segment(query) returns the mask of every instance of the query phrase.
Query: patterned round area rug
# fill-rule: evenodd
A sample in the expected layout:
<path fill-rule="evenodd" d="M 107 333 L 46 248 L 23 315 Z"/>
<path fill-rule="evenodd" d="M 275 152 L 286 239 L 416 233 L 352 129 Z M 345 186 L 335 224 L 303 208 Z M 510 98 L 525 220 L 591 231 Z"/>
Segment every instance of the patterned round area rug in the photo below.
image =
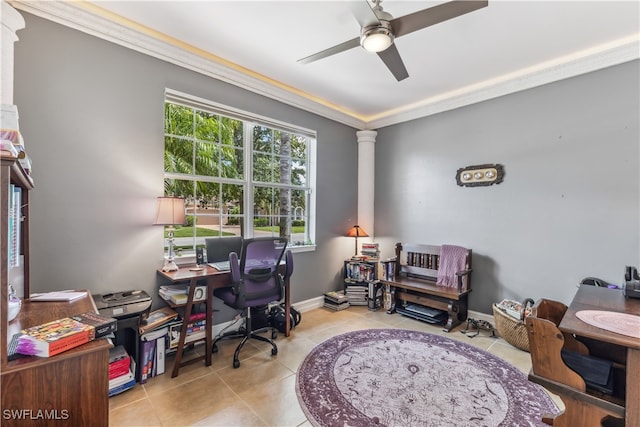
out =
<path fill-rule="evenodd" d="M 542 414 L 555 413 L 559 410 L 541 387 L 528 381 L 526 376 L 516 368 L 497 357 L 471 345 L 441 336 L 415 331 L 396 329 L 369 329 L 336 336 L 320 344 L 311 351 L 300 366 L 297 377 L 296 390 L 301 405 L 309 421 L 315 426 L 367 426 L 412 427 L 422 426 L 445 427 L 481 426 L 485 427 L 544 426 L 541 420 Z"/>

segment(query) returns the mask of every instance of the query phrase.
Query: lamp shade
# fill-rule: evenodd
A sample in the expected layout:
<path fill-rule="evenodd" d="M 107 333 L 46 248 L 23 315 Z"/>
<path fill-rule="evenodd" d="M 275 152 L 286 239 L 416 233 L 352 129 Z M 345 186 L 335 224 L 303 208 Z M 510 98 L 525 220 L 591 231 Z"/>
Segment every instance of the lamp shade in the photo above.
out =
<path fill-rule="evenodd" d="M 347 232 L 346 236 L 349 237 L 368 237 L 368 235 L 364 229 L 357 225 L 355 225 Z"/>
<path fill-rule="evenodd" d="M 156 219 L 153 225 L 180 225 L 185 224 L 186 220 L 185 215 L 185 202 L 184 198 L 176 197 L 158 197 L 157 212 Z"/>

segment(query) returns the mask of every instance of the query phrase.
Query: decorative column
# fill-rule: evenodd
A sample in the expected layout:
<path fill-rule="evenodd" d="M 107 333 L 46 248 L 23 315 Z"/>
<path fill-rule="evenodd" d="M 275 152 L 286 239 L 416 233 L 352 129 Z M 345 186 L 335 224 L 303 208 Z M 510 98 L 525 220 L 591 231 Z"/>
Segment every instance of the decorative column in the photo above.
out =
<path fill-rule="evenodd" d="M 25 22 L 23 17 L 11 6 L 5 0 L 1 0 L 1 23 L 2 27 L 1 31 L 1 67 L 0 82 L 1 80 L 0 104 L 13 104 L 14 59 L 14 44 L 18 39 L 16 32 L 21 29 L 25 28 Z"/>
<path fill-rule="evenodd" d="M 377 131 L 370 130 L 356 131 L 358 147 L 358 223 L 369 235 L 372 240 L 374 236 L 374 206 L 375 152 L 375 140 L 377 135 Z"/>

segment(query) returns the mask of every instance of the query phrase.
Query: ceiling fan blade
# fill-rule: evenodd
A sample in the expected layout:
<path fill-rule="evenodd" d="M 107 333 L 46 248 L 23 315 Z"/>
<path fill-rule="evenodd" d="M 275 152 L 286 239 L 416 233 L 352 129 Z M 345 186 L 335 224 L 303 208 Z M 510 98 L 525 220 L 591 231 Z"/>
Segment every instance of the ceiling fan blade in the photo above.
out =
<path fill-rule="evenodd" d="M 329 48 L 314 54 L 298 60 L 296 61 L 305 64 L 316 61 L 323 58 L 360 46 L 360 38 L 358 37 Z"/>
<path fill-rule="evenodd" d="M 377 53 L 387 67 L 398 81 L 400 81 L 408 77 L 409 75 L 405 67 L 398 51 L 395 44 L 392 44 L 390 47 L 383 51 Z"/>
<path fill-rule="evenodd" d="M 361 27 L 365 27 L 371 25 L 380 23 L 379 19 L 370 4 L 367 0 L 362 0 L 358 1 L 349 1 L 349 8 Z"/>
<path fill-rule="evenodd" d="M 453 1 L 436 6 L 393 19 L 390 23 L 396 38 L 427 27 L 459 16 L 479 9 L 487 6 L 489 1 L 470 1 L 465 0 L 461 1 Z"/>

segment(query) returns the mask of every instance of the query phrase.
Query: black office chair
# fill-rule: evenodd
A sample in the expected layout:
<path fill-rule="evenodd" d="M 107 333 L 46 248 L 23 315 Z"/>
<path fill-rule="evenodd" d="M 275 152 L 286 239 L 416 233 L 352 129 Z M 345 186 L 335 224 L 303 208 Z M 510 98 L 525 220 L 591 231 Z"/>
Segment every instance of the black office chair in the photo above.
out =
<path fill-rule="evenodd" d="M 284 283 L 285 277 L 279 273 L 279 266 L 286 250 L 287 238 L 262 238 L 244 239 L 242 249 L 242 254 L 239 260 L 235 251 L 229 255 L 233 286 L 218 289 L 214 292 L 215 296 L 221 299 L 226 305 L 242 311 L 246 319 L 245 326 L 236 333 L 228 334 L 216 338 L 211 348 L 214 353 L 218 351 L 217 342 L 222 339 L 235 338 L 242 338 L 234 353 L 233 367 L 237 369 L 240 365 L 239 353 L 246 341 L 251 338 L 270 343 L 272 347 L 271 355 L 276 355 L 278 350 L 273 340 L 258 334 L 268 329 L 272 330 L 272 338 L 276 337 L 275 329 L 270 326 L 257 330 L 252 330 L 251 317 L 251 308 L 266 307 L 269 303 L 280 301 L 284 295 Z"/>

